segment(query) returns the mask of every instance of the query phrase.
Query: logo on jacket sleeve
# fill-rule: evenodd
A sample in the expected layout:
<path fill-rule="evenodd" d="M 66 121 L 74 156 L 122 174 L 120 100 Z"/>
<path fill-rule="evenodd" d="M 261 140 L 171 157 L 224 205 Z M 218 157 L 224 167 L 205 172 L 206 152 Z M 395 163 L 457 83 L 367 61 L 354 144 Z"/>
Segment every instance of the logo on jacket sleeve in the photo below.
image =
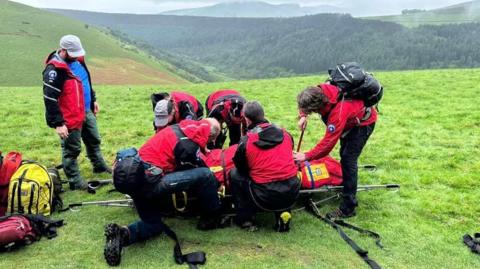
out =
<path fill-rule="evenodd" d="M 328 132 L 332 133 L 335 132 L 336 128 L 335 125 L 331 124 L 327 126 L 327 128 Z"/>
<path fill-rule="evenodd" d="M 49 81 L 52 82 L 56 79 L 57 75 L 57 72 L 54 70 L 52 70 L 48 73 Z"/>

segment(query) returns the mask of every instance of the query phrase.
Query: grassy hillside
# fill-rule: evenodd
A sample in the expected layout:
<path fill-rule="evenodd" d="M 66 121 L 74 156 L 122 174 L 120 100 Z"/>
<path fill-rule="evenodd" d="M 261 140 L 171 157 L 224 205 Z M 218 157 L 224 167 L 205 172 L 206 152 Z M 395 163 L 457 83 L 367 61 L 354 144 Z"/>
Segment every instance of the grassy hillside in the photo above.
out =
<path fill-rule="evenodd" d="M 385 88 L 385 96 L 380 106 L 380 118 L 359 162 L 377 164 L 377 172 L 360 171 L 360 184 L 397 183 L 403 185 L 399 192 L 379 191 L 359 194 L 360 205 L 357 216 L 348 222 L 376 231 L 382 235 L 385 250 L 379 250 L 371 239 L 352 232 L 348 232 L 362 246 L 370 250 L 370 256 L 384 268 L 480 268 L 480 259 L 463 245 L 461 238 L 466 233 L 479 232 L 480 207 L 478 181 L 480 177 L 480 109 L 478 105 L 479 83 L 471 78 L 480 77 L 480 70 L 437 70 L 433 71 L 377 73 Z M 271 231 L 272 215 L 260 215 L 261 230 L 251 234 L 234 227 L 205 233 L 195 230 L 196 219 L 168 219 L 167 221 L 179 235 L 186 251 L 205 250 L 208 254 L 207 268 L 367 268 L 361 259 L 345 244 L 334 230 L 304 212 L 294 213 L 292 231 L 287 234 L 278 234 Z M 68 224 L 59 230 L 59 237 L 51 241 L 45 239 L 17 252 L 1 254 L 0 268 L 107 268 L 102 255 L 104 242 L 103 227 L 108 222 L 128 223 L 138 218 L 131 209 L 89 207 L 77 212 L 70 212 L 54 215 L 55 218 L 64 218 Z M 36 88 L 0 88 L 0 107 L 9 108 L 0 110 L 0 147 L 1 151 L 20 150 L 27 159 L 35 159 L 51 167 L 60 162 L 59 141 L 53 131 L 45 126 L 43 115 L 43 101 Z M 150 94 L 164 88 L 106 86 L 98 88 L 98 97 L 103 109 L 98 118 L 105 156 L 111 162 L 117 150 L 131 146 L 139 147 L 152 135 Z M 180 86 L 203 100 L 212 91 L 219 88 L 237 88 L 249 99 L 256 99 L 264 104 L 267 117 L 290 130 L 295 138 L 300 137 L 296 126 L 296 94 L 305 87 L 323 81 L 325 77 L 295 77 L 294 78 Z M 129 247 L 123 253 L 122 268 L 178 268 L 172 258 L 172 242 L 164 235 L 156 239 Z M 325 130 L 318 117 L 312 117 L 304 139 L 303 150 L 313 147 Z M 67 192 L 64 196 L 66 202 L 120 198 L 118 193 L 108 194 L 106 188 L 96 195 Z M 92 179 L 91 167 L 82 152 L 80 164 L 83 175 Z M 331 202 L 321 209 L 323 213 L 333 209 L 337 202 Z M 338 157 L 338 147 L 333 155 Z"/>
<path fill-rule="evenodd" d="M 59 39 L 66 34 L 74 34 L 79 36 L 87 53 L 87 60 L 92 72 L 92 79 L 95 84 L 163 84 L 186 83 L 186 80 L 177 75 L 174 66 L 155 60 L 132 46 L 127 46 L 110 36 L 81 22 L 56 14 L 4 0 L 0 0 L 0 60 L 3 70 L 0 74 L 0 85 L 6 86 L 21 85 L 41 85 L 41 72 L 44 67 L 44 59 L 52 51 L 58 48 Z"/>
<path fill-rule="evenodd" d="M 415 13 L 398 15 L 388 16 L 368 17 L 367 19 L 379 20 L 389 22 L 395 22 L 410 27 L 415 27 L 421 25 L 434 25 L 453 24 L 473 22 L 480 22 L 480 1 L 476 0 L 467 2 L 438 9 Z"/>
<path fill-rule="evenodd" d="M 353 18 L 347 15 L 324 14 L 292 18 L 218 18 L 183 16 L 117 14 L 61 10 L 56 10 L 61 13 L 95 25 L 101 25 L 124 33 L 133 40 L 145 42 L 151 46 L 175 55 L 179 55 L 205 66 L 213 67 L 218 72 L 232 78 L 241 79 L 264 78 L 305 74 L 319 74 L 341 62 L 356 61 L 361 63 L 369 70 L 400 70 L 467 67 L 480 67 L 480 24 L 470 24 L 435 26 L 427 26 L 410 29 L 395 23 Z"/>

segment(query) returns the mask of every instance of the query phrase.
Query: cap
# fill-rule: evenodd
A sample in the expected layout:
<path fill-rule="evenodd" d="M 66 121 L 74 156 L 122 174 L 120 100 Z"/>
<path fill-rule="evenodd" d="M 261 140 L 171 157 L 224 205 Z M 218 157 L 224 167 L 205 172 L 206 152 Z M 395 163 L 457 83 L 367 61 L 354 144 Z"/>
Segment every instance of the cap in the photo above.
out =
<path fill-rule="evenodd" d="M 70 56 L 74 58 L 80 57 L 85 55 L 85 51 L 82 46 L 80 39 L 77 36 L 73 35 L 64 35 L 60 40 L 60 46 L 62 49 L 66 49 L 69 55 Z"/>
<path fill-rule="evenodd" d="M 155 126 L 160 127 L 166 126 L 168 123 L 169 111 L 168 106 L 169 108 L 169 100 L 160 100 L 156 105 L 154 111 L 155 117 L 154 122 Z"/>

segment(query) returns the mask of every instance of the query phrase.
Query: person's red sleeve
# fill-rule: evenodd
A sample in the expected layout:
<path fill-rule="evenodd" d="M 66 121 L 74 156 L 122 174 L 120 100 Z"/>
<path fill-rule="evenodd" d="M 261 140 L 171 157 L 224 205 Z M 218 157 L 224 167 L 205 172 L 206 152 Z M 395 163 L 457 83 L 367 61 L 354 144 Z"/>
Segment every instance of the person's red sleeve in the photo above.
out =
<path fill-rule="evenodd" d="M 337 143 L 343 132 L 349 115 L 348 103 L 344 103 L 343 107 L 337 105 L 331 112 L 327 122 L 326 131 L 324 136 L 316 146 L 305 154 L 306 160 L 313 160 L 325 157 L 331 152 Z"/>

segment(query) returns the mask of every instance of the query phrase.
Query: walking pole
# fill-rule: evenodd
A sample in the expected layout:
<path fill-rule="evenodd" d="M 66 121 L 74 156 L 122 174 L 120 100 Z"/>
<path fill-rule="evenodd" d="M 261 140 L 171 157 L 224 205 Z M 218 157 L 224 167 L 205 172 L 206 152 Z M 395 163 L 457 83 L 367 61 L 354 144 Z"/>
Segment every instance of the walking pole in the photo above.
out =
<path fill-rule="evenodd" d="M 299 140 L 297 147 L 297 148 L 296 152 L 300 152 L 301 146 L 303 139 L 305 130 L 307 126 L 307 122 L 305 122 L 304 126 L 303 126 Z"/>

